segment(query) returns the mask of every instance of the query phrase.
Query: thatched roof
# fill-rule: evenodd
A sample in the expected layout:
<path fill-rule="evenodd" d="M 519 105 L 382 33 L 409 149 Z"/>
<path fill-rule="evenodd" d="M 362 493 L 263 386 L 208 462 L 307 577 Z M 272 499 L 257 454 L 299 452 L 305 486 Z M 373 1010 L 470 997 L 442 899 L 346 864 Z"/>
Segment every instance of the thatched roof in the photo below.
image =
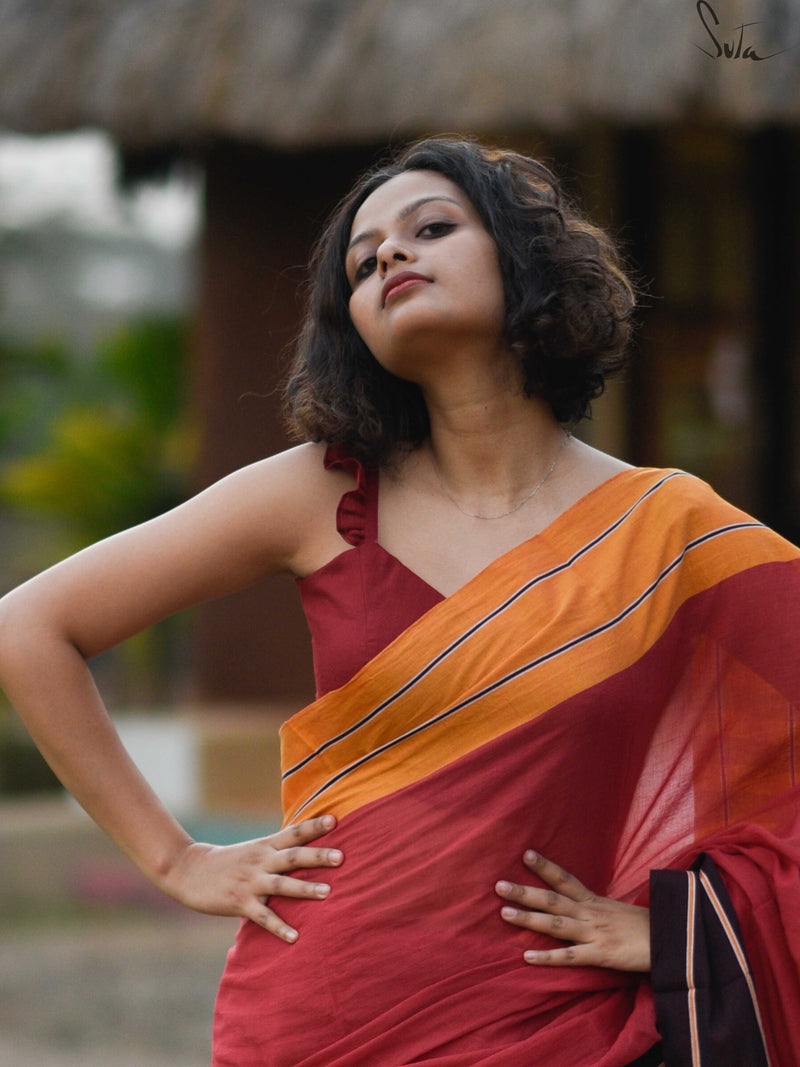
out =
<path fill-rule="evenodd" d="M 91 125 L 107 129 L 124 147 L 201 144 L 222 134 L 281 148 L 383 140 L 427 129 L 563 128 L 598 119 L 622 123 L 660 122 L 691 115 L 744 124 L 800 121 L 800 0 L 717 0 L 702 12 L 721 43 L 738 40 L 738 25 L 753 21 L 743 41 L 762 55 L 786 49 L 769 60 L 711 58 L 716 49 L 693 0 L 127 0 L 0 0 L 0 125 L 23 132 L 45 132 Z"/>

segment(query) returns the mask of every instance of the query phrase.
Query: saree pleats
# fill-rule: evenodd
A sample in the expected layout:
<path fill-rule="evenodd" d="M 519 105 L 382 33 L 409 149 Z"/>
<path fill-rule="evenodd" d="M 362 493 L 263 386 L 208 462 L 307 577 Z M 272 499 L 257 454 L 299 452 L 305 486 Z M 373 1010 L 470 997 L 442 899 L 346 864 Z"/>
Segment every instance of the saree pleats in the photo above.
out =
<path fill-rule="evenodd" d="M 333 888 L 326 902 L 272 901 L 277 911 L 301 932 L 291 947 L 249 923 L 243 924 L 219 991 L 214 1064 L 222 1065 L 489 1064 L 624 1067 L 659 1042 L 650 977 L 591 968 L 537 969 L 523 963 L 522 949 L 553 944 L 547 938 L 503 924 L 493 886 L 499 878 L 532 882 L 520 856 L 533 846 L 601 894 L 647 904 L 651 870 L 688 870 L 700 853 L 714 857 L 727 905 L 740 914 L 742 950 L 750 961 L 755 1007 L 772 1064 L 800 1062 L 798 1029 L 760 1002 L 782 984 L 777 1012 L 800 1011 L 797 968 L 800 932 L 786 914 L 797 880 L 796 712 L 800 704 L 800 564 L 797 550 L 681 472 L 627 471 L 596 489 L 537 537 L 503 556 L 455 594 L 433 608 L 344 686 L 298 713 L 282 730 L 286 823 L 330 810 L 340 823 L 325 840 L 346 853 L 342 867 L 324 875 Z M 761 926 L 782 928 L 779 965 L 762 943 Z"/>

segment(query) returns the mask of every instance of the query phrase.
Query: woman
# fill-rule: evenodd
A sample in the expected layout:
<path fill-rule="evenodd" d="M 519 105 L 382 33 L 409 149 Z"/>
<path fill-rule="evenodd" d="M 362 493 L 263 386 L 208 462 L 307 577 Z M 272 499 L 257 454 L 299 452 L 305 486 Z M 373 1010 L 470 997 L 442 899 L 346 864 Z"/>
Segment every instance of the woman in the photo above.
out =
<path fill-rule="evenodd" d="M 797 901 L 799 860 L 793 742 L 800 673 L 791 634 L 798 612 L 798 551 L 680 472 L 638 471 L 575 440 L 568 432 L 622 361 L 633 296 L 610 242 L 566 204 L 547 169 L 518 155 L 442 138 L 420 143 L 362 180 L 333 217 L 314 255 L 312 296 L 286 401 L 305 444 L 238 472 L 174 511 L 79 554 L 9 595 L 2 612 L 1 678 L 35 739 L 71 791 L 155 883 L 193 909 L 244 917 L 217 998 L 215 1065 L 575 1064 L 791 1063 L 800 1058 Z M 283 727 L 285 829 L 269 838 L 221 849 L 193 842 L 156 800 L 123 752 L 86 670 L 85 659 L 169 613 L 278 571 L 297 577 L 313 638 L 319 698 Z"/>

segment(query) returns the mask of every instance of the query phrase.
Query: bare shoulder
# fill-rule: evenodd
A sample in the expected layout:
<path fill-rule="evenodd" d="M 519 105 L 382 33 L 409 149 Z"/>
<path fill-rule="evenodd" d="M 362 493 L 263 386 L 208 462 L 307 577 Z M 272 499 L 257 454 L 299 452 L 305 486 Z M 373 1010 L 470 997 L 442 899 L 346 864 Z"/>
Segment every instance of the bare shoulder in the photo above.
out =
<path fill-rule="evenodd" d="M 306 560 L 316 556 L 315 546 L 326 531 L 335 530 L 335 514 L 341 495 L 353 486 L 354 480 L 342 470 L 326 470 L 324 462 L 325 450 L 324 444 L 306 443 L 266 458 L 234 472 L 199 495 L 196 505 L 217 517 L 212 522 L 223 521 L 230 536 L 248 544 L 251 552 L 263 552 L 269 569 L 299 574 L 309 570 Z"/>
<path fill-rule="evenodd" d="M 583 442 L 573 437 L 572 442 L 573 454 L 580 469 L 589 480 L 595 480 L 599 483 L 625 470 L 632 469 L 630 464 Z"/>
<path fill-rule="evenodd" d="M 325 467 L 326 444 L 322 443 L 305 443 L 293 447 L 258 462 L 238 473 L 243 474 L 249 473 L 255 478 L 264 480 L 264 488 L 271 492 L 277 492 L 296 505 L 298 509 L 316 511 L 319 505 L 324 505 L 331 499 L 338 499 L 340 495 L 354 484 L 354 479 L 344 471 L 338 469 L 330 470 Z"/>
<path fill-rule="evenodd" d="M 307 442 L 252 463 L 233 472 L 212 485 L 203 492 L 210 497 L 228 497 L 233 500 L 240 499 L 244 508 L 278 508 L 282 516 L 301 515 L 307 508 L 312 507 L 314 498 L 324 483 L 324 446 Z"/>
<path fill-rule="evenodd" d="M 561 497 L 560 506 L 564 509 L 602 484 L 624 471 L 631 469 L 631 465 L 597 449 L 576 438 L 571 438 L 564 457 L 563 468 L 563 476 L 558 486 L 557 495 Z"/>

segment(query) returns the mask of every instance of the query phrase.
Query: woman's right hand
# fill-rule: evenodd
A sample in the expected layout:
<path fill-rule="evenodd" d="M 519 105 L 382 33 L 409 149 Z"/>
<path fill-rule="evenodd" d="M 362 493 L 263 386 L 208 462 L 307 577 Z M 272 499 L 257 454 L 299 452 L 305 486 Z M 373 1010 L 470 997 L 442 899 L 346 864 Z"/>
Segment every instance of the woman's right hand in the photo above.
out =
<path fill-rule="evenodd" d="M 339 850 L 322 847 L 308 847 L 311 842 L 334 828 L 336 821 L 332 815 L 326 815 L 291 825 L 270 836 L 227 846 L 218 846 L 194 842 L 187 846 L 161 883 L 161 888 L 181 903 L 195 910 L 209 914 L 244 917 L 253 921 L 288 943 L 296 941 L 299 933 L 283 921 L 267 904 L 268 897 L 279 896 L 316 900 L 325 900 L 331 887 L 326 883 L 290 877 L 286 872 L 313 868 L 338 866 L 344 858 Z"/>

